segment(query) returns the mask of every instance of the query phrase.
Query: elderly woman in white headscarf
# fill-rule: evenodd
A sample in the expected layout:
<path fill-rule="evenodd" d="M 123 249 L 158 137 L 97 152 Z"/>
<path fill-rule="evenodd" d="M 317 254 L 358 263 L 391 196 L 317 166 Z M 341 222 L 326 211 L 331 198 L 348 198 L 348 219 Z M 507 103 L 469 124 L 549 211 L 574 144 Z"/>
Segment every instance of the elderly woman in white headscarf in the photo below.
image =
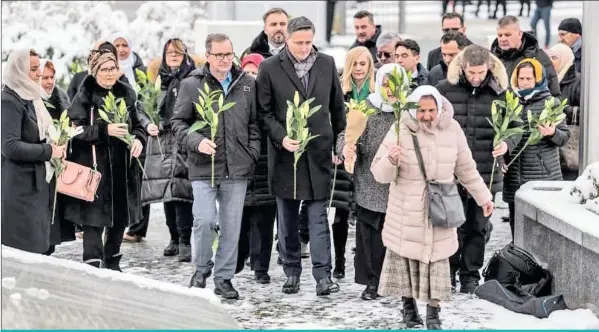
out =
<path fill-rule="evenodd" d="M 49 250 L 50 244 L 51 209 L 50 202 L 50 182 L 53 172 L 49 162 L 51 158 L 60 158 L 64 155 L 66 147 L 48 144 L 48 127 L 52 125 L 52 119 L 42 100 L 39 81 L 41 75 L 39 55 L 32 49 L 19 49 L 10 53 L 4 72 L 5 85 L 1 93 L 1 127 L 2 161 L 1 208 L 2 244 L 29 252 L 44 253 Z"/>
<path fill-rule="evenodd" d="M 113 35 L 111 39 L 112 43 L 116 48 L 117 52 L 118 61 L 121 73 L 126 77 L 129 83 L 133 86 L 137 80 L 136 69 L 142 70 L 143 72 L 147 71 L 140 56 L 132 50 L 131 40 L 128 35 L 122 32 L 120 32 Z"/>
<path fill-rule="evenodd" d="M 59 87 L 56 86 L 56 68 L 53 62 L 47 59 L 40 59 L 41 78 L 40 82 L 41 96 L 46 103 L 48 111 L 53 119 L 58 119 L 61 113 L 69 107 L 70 103 L 67 93 Z"/>
<path fill-rule="evenodd" d="M 450 267 L 449 258 L 459 249 L 456 228 L 441 228 L 432 225 L 428 217 L 426 187 L 425 178 L 420 168 L 413 140 L 413 134 L 418 139 L 426 172 L 426 179 L 450 184 L 456 177 L 471 194 L 487 216 L 493 211 L 492 195 L 478 172 L 463 131 L 458 123 L 453 118 L 453 107 L 434 87 L 426 85 L 417 88 L 408 99 L 419 106 L 402 115 L 400 127 L 399 142 L 394 127 L 389 130 L 372 163 L 371 170 L 376 181 L 390 185 L 385 224 L 382 234 L 383 243 L 387 249 L 379 289 L 380 295 L 403 297 L 403 321 L 410 328 L 423 323 L 418 313 L 415 298 L 427 301 L 426 328 L 431 329 L 441 329 L 439 301 L 451 299 Z"/>
<path fill-rule="evenodd" d="M 377 182 L 370 171 L 370 166 L 378 149 L 389 129 L 395 120 L 391 103 L 396 100 L 389 88 L 387 75 L 395 70 L 406 73 L 399 64 L 385 64 L 376 72 L 375 91 L 366 98 L 369 107 L 375 109 L 376 113 L 368 117 L 366 128 L 356 145 L 347 145 L 345 139 L 345 131 L 339 135 L 337 150 L 346 159 L 356 159 L 354 175 L 354 187 L 356 207 L 356 231 L 355 282 L 366 287 L 361 296 L 362 300 L 375 300 L 377 296 L 380 275 L 385 254 L 385 248 L 382 241 L 381 232 L 383 228 L 389 190 L 389 184 L 382 184 Z M 382 94 L 386 95 L 390 102 L 383 101 Z"/>

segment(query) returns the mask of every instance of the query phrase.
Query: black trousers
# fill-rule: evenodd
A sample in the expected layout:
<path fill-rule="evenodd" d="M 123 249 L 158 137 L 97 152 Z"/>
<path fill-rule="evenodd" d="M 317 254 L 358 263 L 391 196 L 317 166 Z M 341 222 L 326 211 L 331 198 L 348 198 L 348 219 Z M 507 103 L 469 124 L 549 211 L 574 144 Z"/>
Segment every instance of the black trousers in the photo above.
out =
<path fill-rule="evenodd" d="M 480 279 L 479 269 L 483 268 L 485 251 L 486 240 L 491 229 L 489 226 L 489 218 L 484 216 L 482 208 L 478 206 L 476 201 L 470 197 L 461 199 L 465 209 L 466 221 L 458 230 L 459 250 L 450 259 L 450 264 L 452 271 L 459 271 L 460 280 L 465 280 L 471 278 Z"/>
<path fill-rule="evenodd" d="M 497 17 L 497 13 L 499 9 L 499 5 L 503 7 L 503 16 L 505 16 L 507 15 L 506 0 L 496 0 L 495 3 L 495 8 L 494 12 L 493 17 Z"/>
<path fill-rule="evenodd" d="M 382 240 L 382 230 L 385 217 L 384 213 L 375 212 L 358 206 L 356 213 L 357 218 L 356 229 L 356 248 L 354 264 L 355 268 L 355 283 L 368 286 L 378 286 L 386 251 L 385 247 Z"/>
<path fill-rule="evenodd" d="M 328 224 L 327 211 L 328 200 L 316 200 L 312 201 L 304 201 L 309 230 L 310 253 L 312 264 L 312 273 L 315 280 L 319 280 L 326 277 L 330 278 L 331 274 L 331 254 L 330 231 Z M 300 240 L 298 235 L 299 221 L 299 217 L 298 210 L 300 206 L 300 201 L 296 200 L 284 199 L 277 197 L 277 226 L 279 254 L 283 263 L 283 268 L 286 276 L 300 276 L 302 269 L 300 254 Z"/>
<path fill-rule="evenodd" d="M 330 43 L 332 34 L 334 20 L 335 12 L 335 6 L 337 2 L 338 1 L 334 1 L 328 0 L 326 3 L 326 35 L 325 40 L 326 38 L 327 43 Z"/>
<path fill-rule="evenodd" d="M 336 264 L 340 264 L 344 263 L 345 249 L 347 242 L 349 227 L 349 222 L 350 211 L 343 209 L 335 209 L 334 221 L 332 227 L 333 238 Z M 309 241 L 309 233 L 308 220 L 305 205 L 305 201 L 301 203 L 299 217 L 299 231 L 300 241 L 306 245 Z"/>
<path fill-rule="evenodd" d="M 128 228 L 127 234 L 133 236 L 146 237 L 149 224 L 150 214 L 150 206 L 149 204 L 142 207 L 142 220 L 138 223 Z"/>
<path fill-rule="evenodd" d="M 511 232 L 512 237 L 512 241 L 514 240 L 514 236 L 515 218 L 515 203 L 511 202 L 513 203 L 508 203 L 509 213 L 509 221 Z"/>
<path fill-rule="evenodd" d="M 164 209 L 166 222 L 172 242 L 188 245 L 190 244 L 190 238 L 193 225 L 193 215 L 192 211 L 193 203 L 177 201 L 173 201 L 164 203 Z"/>
<path fill-rule="evenodd" d="M 95 266 L 101 262 L 105 262 L 121 254 L 120 250 L 122 243 L 124 233 L 127 225 L 124 221 L 122 222 L 117 222 L 111 227 L 98 227 L 82 225 L 84 234 L 83 241 L 83 262 Z"/>
<path fill-rule="evenodd" d="M 277 213 L 277 207 L 275 203 L 274 205 L 244 207 L 242 218 L 241 232 L 240 232 L 238 256 L 236 271 L 238 273 L 243 270 L 246 259 L 249 257 L 251 269 L 257 273 L 267 273 L 269 269 L 273 243 L 273 236 L 276 213 Z"/>

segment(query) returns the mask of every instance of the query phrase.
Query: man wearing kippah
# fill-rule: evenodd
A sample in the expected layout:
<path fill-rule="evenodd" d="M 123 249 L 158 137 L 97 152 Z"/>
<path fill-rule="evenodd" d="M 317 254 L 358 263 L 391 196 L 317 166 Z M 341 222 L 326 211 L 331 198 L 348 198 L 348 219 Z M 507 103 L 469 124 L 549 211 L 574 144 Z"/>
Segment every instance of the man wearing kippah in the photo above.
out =
<path fill-rule="evenodd" d="M 577 72 L 580 73 L 581 71 L 581 64 L 582 42 L 582 26 L 580 20 L 576 18 L 566 18 L 560 22 L 558 29 L 558 41 L 570 47 L 572 50 L 575 56 L 574 64 Z"/>

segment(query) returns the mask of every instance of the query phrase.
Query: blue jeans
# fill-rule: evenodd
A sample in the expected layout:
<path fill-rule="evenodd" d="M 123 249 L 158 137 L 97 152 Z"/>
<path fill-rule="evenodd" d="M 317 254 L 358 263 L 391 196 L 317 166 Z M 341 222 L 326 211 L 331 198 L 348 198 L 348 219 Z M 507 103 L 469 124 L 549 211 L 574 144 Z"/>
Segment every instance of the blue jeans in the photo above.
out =
<path fill-rule="evenodd" d="M 327 215 L 328 200 L 316 200 L 314 201 L 303 201 L 305 204 L 304 208 L 307 217 L 309 232 L 310 254 L 312 262 L 312 273 L 315 280 L 319 280 L 325 277 L 331 277 L 331 247 L 330 232 Z M 299 217 L 299 210 L 301 201 L 297 200 L 284 199 L 277 197 L 277 230 L 279 242 L 279 253 L 283 263 L 283 268 L 287 277 L 301 275 L 302 268 L 300 254 Z"/>
<path fill-rule="evenodd" d="M 533 16 L 531 20 L 531 27 L 538 39 L 537 28 L 538 21 L 541 19 L 544 21 L 545 31 L 545 47 L 548 47 L 550 45 L 551 37 L 551 29 L 550 20 L 552 7 L 548 7 L 540 8 L 537 7 L 534 12 Z"/>
<path fill-rule="evenodd" d="M 238 242 L 240 234 L 242 215 L 247 185 L 247 180 L 222 180 L 212 189 L 210 180 L 204 181 L 192 181 L 193 194 L 194 198 L 193 207 L 192 249 L 192 261 L 198 271 L 206 276 L 214 268 L 214 280 L 231 280 L 234 275 L 238 254 Z M 212 261 L 213 253 L 212 248 L 215 236 L 216 217 L 219 217 L 219 234 L 218 245 L 214 262 Z M 217 211 L 217 200 L 219 207 Z"/>

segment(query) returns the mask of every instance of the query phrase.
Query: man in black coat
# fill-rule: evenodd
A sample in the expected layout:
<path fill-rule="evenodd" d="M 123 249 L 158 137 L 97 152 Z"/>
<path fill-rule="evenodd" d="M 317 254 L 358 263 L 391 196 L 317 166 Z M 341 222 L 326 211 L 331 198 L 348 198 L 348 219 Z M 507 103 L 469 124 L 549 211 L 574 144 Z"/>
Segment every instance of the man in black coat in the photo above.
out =
<path fill-rule="evenodd" d="M 246 49 L 242 54 L 240 58 L 241 60 L 246 54 L 256 53 L 261 54 L 265 59 L 277 54 L 285 47 L 285 32 L 288 22 L 288 14 L 283 8 L 272 8 L 263 15 L 264 29 L 253 41 L 249 48 Z"/>
<path fill-rule="evenodd" d="M 206 54 L 207 62 L 202 69 L 197 69 L 181 82 L 173 116 L 171 120 L 173 131 L 179 142 L 188 149 L 188 172 L 192 187 L 194 200 L 193 204 L 192 257 L 196 270 L 190 282 L 190 287 L 206 288 L 206 279 L 211 275 L 214 266 L 214 293 L 228 299 L 236 299 L 240 296 L 231 283 L 236 267 L 243 207 L 247 188 L 247 181 L 252 177 L 255 165 L 260 153 L 260 132 L 256 114 L 255 87 L 255 80 L 233 64 L 233 46 L 228 36 L 221 34 L 209 34 L 206 39 Z M 204 110 L 205 117 L 200 115 L 195 105 L 200 99 L 199 89 L 208 86 L 210 92 L 220 90 L 223 98 L 223 105 L 215 101 L 212 107 L 215 111 L 233 102 L 231 107 L 217 114 L 218 122 L 215 135 L 211 135 L 212 125 L 198 127 L 194 125 L 198 121 L 212 121 L 215 115 Z M 218 245 L 214 263 L 212 249 L 216 228 L 216 218 L 219 217 L 219 232 Z M 192 126 L 199 130 L 189 131 Z"/>
<path fill-rule="evenodd" d="M 411 72 L 412 85 L 416 87 L 427 84 L 429 72 L 423 67 L 419 61 L 420 59 L 420 48 L 417 42 L 411 39 L 407 39 L 398 42 L 395 47 L 395 62 L 399 64 L 407 71 Z"/>
<path fill-rule="evenodd" d="M 443 15 L 442 20 L 442 30 L 443 34 L 447 34 L 449 32 L 458 32 L 466 36 L 466 26 L 463 17 L 459 13 L 451 12 Z M 432 68 L 438 64 L 443 60 L 442 51 L 441 46 L 430 51 L 428 55 L 426 69 L 430 72 Z M 471 40 L 466 39 L 468 45 L 472 44 Z"/>
<path fill-rule="evenodd" d="M 469 45 L 449 65 L 447 79 L 440 82 L 437 86 L 438 91 L 449 100 L 454 108 L 454 117 L 460 124 L 466 136 L 468 145 L 477 164 L 477 168 L 486 183 L 490 183 L 490 178 L 495 167 L 493 182 L 491 188 L 493 194 L 502 190 L 503 173 L 501 171 L 501 162 L 494 164 L 494 158 L 499 157 L 514 149 L 516 145 L 513 139 L 502 142 L 493 147 L 494 131 L 486 119 L 491 117 L 491 105 L 494 100 L 505 98 L 504 94 L 509 85 L 504 65 L 486 49 L 478 45 Z M 465 190 L 461 190 L 467 220 L 458 230 L 460 247 L 457 253 L 450 259 L 451 267 L 452 284 L 455 285 L 455 275 L 458 269 L 461 286 L 460 293 L 472 293 L 477 286 L 480 278 L 479 269 L 483 267 L 486 238 L 490 229 L 489 217 L 485 217 L 482 210 Z"/>
<path fill-rule="evenodd" d="M 315 31 L 313 23 L 305 17 L 298 17 L 290 20 L 287 30 L 287 46 L 284 51 L 264 61 L 261 66 L 257 80 L 258 84 L 257 88 L 260 120 L 270 138 L 269 149 L 269 184 L 271 192 L 276 196 L 278 212 L 278 227 L 279 247 L 287 280 L 283 287 L 283 293 L 298 293 L 301 270 L 300 245 L 298 234 L 298 212 L 301 201 L 305 201 L 310 231 L 310 246 L 314 277 L 317 281 L 317 295 L 326 295 L 339 290 L 339 286 L 331 281 L 331 255 L 330 234 L 326 211 L 331 188 L 332 167 L 331 161 L 334 142 L 338 134 L 344 130 L 346 122 L 343 95 L 333 58 L 316 50 L 312 45 Z M 305 151 L 297 165 L 297 190 L 294 196 L 294 153 L 299 147 L 299 142 L 288 137 L 286 127 L 287 101 L 293 101 L 295 92 L 299 93 L 301 102 L 314 97 L 312 106 L 321 105 L 321 109 L 308 119 L 308 127 L 311 134 L 319 136 L 308 144 Z"/>
<path fill-rule="evenodd" d="M 497 36 L 491 47 L 491 52 L 499 58 L 505 66 L 508 77 L 510 77 L 519 62 L 526 58 L 535 58 L 542 64 L 546 71 L 550 91 L 553 96 L 560 97 L 560 87 L 557 75 L 550 59 L 544 51 L 539 48 L 538 41 L 532 34 L 522 31 L 518 18 L 514 16 L 509 15 L 502 18 L 498 21 Z"/>
<path fill-rule="evenodd" d="M 566 18 L 560 22 L 558 29 L 558 41 L 566 45 L 571 48 L 573 52 L 575 57 L 574 61 L 576 72 L 581 73 L 582 39 L 582 26 L 580 20 L 576 18 Z"/>
<path fill-rule="evenodd" d="M 356 41 L 351 45 L 350 49 L 354 48 L 358 46 L 363 46 L 369 49 L 373 59 L 377 60 L 377 42 L 378 38 L 382 32 L 380 25 L 375 25 L 374 18 L 373 14 L 365 10 L 362 10 L 357 12 L 354 16 L 354 26 L 356 38 Z"/>
<path fill-rule="evenodd" d="M 441 39 L 441 46 L 440 48 L 442 57 L 438 64 L 433 67 L 429 72 L 427 82 L 430 85 L 436 86 L 438 83 L 447 78 L 447 74 L 448 66 L 459 53 L 467 46 L 471 44 L 463 34 L 455 31 L 446 32 Z"/>

